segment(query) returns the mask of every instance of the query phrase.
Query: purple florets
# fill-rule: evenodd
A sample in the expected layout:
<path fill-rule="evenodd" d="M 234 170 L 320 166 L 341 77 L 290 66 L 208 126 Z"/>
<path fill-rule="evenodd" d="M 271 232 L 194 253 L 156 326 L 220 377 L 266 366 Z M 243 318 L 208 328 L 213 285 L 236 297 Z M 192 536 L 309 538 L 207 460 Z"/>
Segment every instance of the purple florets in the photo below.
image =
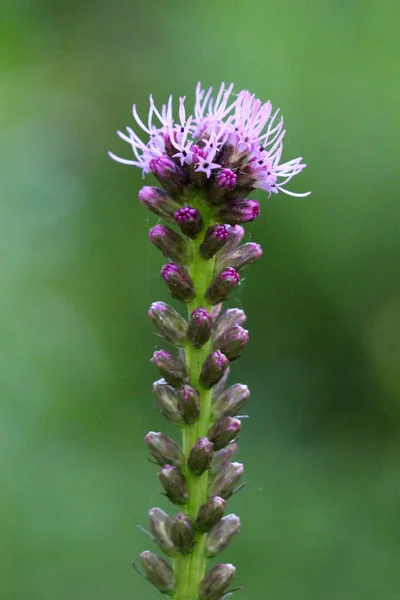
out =
<path fill-rule="evenodd" d="M 304 196 L 309 194 L 297 194 L 286 190 L 285 185 L 306 166 L 300 157 L 281 164 L 284 134 L 283 119 L 278 117 L 279 110 L 272 112 L 271 102 L 263 103 L 247 90 L 243 90 L 236 96 L 232 96 L 233 84 L 225 88 L 225 84 L 221 85 L 215 99 L 211 97 L 212 89 L 203 90 L 199 82 L 196 89 L 196 98 L 193 114 L 186 115 L 185 97 L 179 98 L 179 117 L 176 122 L 172 113 L 172 96 L 159 112 L 150 95 L 150 108 L 147 126 L 138 115 L 134 104 L 133 115 L 137 123 L 149 138 L 147 144 L 128 126 L 127 133 L 118 132 L 119 136 L 131 145 L 134 156 L 133 160 L 122 159 L 111 153 L 113 160 L 141 168 L 144 175 L 151 172 L 160 180 L 177 177 L 198 187 L 204 186 L 207 179 L 224 193 L 239 186 L 246 193 L 258 188 L 265 190 L 270 194 L 281 191 L 294 196 Z M 199 174 L 203 174 L 205 180 L 199 179 Z M 153 123 L 153 119 L 157 119 L 158 123 Z"/>

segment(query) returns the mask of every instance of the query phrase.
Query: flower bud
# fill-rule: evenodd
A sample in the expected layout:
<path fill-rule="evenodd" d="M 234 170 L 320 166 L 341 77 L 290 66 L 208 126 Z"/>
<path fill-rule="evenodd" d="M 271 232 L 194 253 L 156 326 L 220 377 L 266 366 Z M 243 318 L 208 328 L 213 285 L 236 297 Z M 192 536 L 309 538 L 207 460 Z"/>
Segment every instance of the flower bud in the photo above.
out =
<path fill-rule="evenodd" d="M 204 239 L 202 243 L 199 248 L 199 252 L 202 258 L 206 260 L 212 258 L 218 251 L 222 249 L 226 242 L 229 236 L 229 232 L 228 228 L 224 225 L 214 225 L 209 227 L 205 233 Z"/>
<path fill-rule="evenodd" d="M 249 222 L 255 220 L 260 213 L 259 203 L 253 200 L 245 199 L 238 199 L 229 200 L 217 213 L 217 218 L 223 223 L 227 223 L 232 225 Z"/>
<path fill-rule="evenodd" d="M 226 356 L 218 350 L 210 354 L 209 354 L 205 361 L 199 378 L 199 382 L 202 387 L 210 390 L 215 384 L 219 382 L 224 373 L 229 366 L 229 361 Z"/>
<path fill-rule="evenodd" d="M 248 331 L 238 325 L 235 325 L 217 338 L 213 344 L 213 349 L 220 349 L 223 354 L 224 354 L 232 361 L 238 358 L 248 343 L 249 338 Z"/>
<path fill-rule="evenodd" d="M 229 267 L 219 272 L 216 276 L 215 276 L 206 292 L 205 297 L 210 303 L 214 305 L 225 300 L 231 290 L 239 283 L 240 277 L 239 273 L 234 268 Z"/>
<path fill-rule="evenodd" d="M 166 379 L 160 379 L 153 384 L 153 391 L 157 398 L 157 408 L 168 420 L 175 424 L 181 425 L 182 421 L 182 417 L 178 405 L 178 391 L 173 387 L 167 384 Z"/>
<path fill-rule="evenodd" d="M 242 240 L 245 234 L 245 231 L 243 227 L 239 225 L 228 225 L 229 232 L 229 236 L 222 250 L 221 249 L 221 254 L 232 250 L 238 246 Z"/>
<path fill-rule="evenodd" d="M 237 451 L 238 447 L 236 442 L 232 442 L 222 449 L 214 453 L 211 465 L 210 473 L 213 476 L 219 472 L 228 462 L 230 462 L 235 452 Z"/>
<path fill-rule="evenodd" d="M 180 468 L 184 463 L 184 456 L 182 451 L 176 442 L 163 433 L 150 431 L 145 437 L 145 442 L 151 455 L 161 467 L 168 464 L 170 464 Z"/>
<path fill-rule="evenodd" d="M 218 263 L 219 268 L 223 268 L 229 266 L 239 270 L 257 261 L 262 255 L 262 249 L 260 245 L 256 243 L 249 242 L 238 247 L 226 253 L 221 253 Z"/>
<path fill-rule="evenodd" d="M 186 486 L 185 479 L 179 469 L 172 465 L 165 465 L 158 474 L 161 483 L 169 500 L 175 504 L 184 504 L 188 501 L 189 495 Z"/>
<path fill-rule="evenodd" d="M 192 448 L 187 461 L 188 467 L 191 472 L 192 473 L 197 476 L 201 476 L 211 465 L 212 458 L 213 454 L 214 444 L 209 441 L 206 437 L 200 437 L 193 448 Z"/>
<path fill-rule="evenodd" d="M 177 347 L 184 347 L 186 340 L 186 335 L 188 326 L 186 320 L 174 309 L 165 303 L 160 301 L 153 303 L 150 307 L 148 315 L 165 339 Z"/>
<path fill-rule="evenodd" d="M 140 558 L 146 575 L 148 580 L 161 592 L 168 595 L 174 595 L 175 591 L 175 580 L 172 568 L 168 564 L 167 562 L 152 552 L 148 551 L 145 551 L 140 554 Z"/>
<path fill-rule="evenodd" d="M 143 186 L 139 192 L 139 199 L 142 204 L 152 212 L 167 221 L 174 222 L 173 213 L 179 210 L 180 204 L 173 199 L 166 191 L 160 188 L 147 186 Z"/>
<path fill-rule="evenodd" d="M 187 271 L 184 267 L 176 265 L 173 263 L 168 263 L 161 268 L 161 276 L 166 283 L 170 290 L 172 297 L 184 302 L 188 302 L 194 298 L 195 294 L 193 283 Z"/>
<path fill-rule="evenodd" d="M 211 480 L 209 486 L 209 491 L 210 495 L 218 495 L 225 499 L 228 499 L 234 491 L 243 473 L 243 466 L 241 463 L 234 462 L 230 463 L 225 463 L 222 467 Z"/>
<path fill-rule="evenodd" d="M 179 513 L 172 519 L 171 528 L 171 537 L 175 547 L 181 554 L 187 554 L 191 552 L 193 546 L 195 531 L 190 519 L 183 513 Z"/>
<path fill-rule="evenodd" d="M 216 451 L 221 449 L 228 445 L 231 441 L 235 439 L 240 431 L 241 426 L 241 422 L 239 419 L 228 416 L 222 418 L 213 425 L 209 431 L 208 436 L 209 440 L 213 443 Z"/>
<path fill-rule="evenodd" d="M 163 255 L 175 261 L 180 264 L 185 264 L 190 260 L 191 252 L 187 242 L 184 238 L 167 226 L 159 224 L 150 229 L 149 236 L 151 242 L 161 251 Z"/>
<path fill-rule="evenodd" d="M 212 496 L 208 501 L 208 502 L 200 507 L 195 523 L 195 528 L 202 533 L 206 533 L 212 529 L 220 520 L 224 513 L 226 505 L 226 501 L 222 498 L 218 496 Z"/>
<path fill-rule="evenodd" d="M 224 311 L 218 318 L 215 323 L 214 327 L 213 338 L 214 340 L 225 333 L 235 325 L 241 325 L 245 322 L 247 317 L 243 310 L 236 308 L 231 308 Z"/>
<path fill-rule="evenodd" d="M 203 227 L 203 218 L 198 210 L 189 206 L 184 206 L 175 211 L 173 216 L 175 221 L 178 225 L 183 233 L 190 238 L 195 239 L 200 232 L 202 231 Z"/>
<path fill-rule="evenodd" d="M 216 398 L 221 394 L 225 387 L 229 376 L 230 370 L 229 366 L 220 380 L 212 389 L 212 399 Z"/>
<path fill-rule="evenodd" d="M 232 539 L 240 530 L 240 518 L 234 514 L 231 513 L 220 520 L 207 535 L 206 542 L 206 552 L 208 557 L 212 557 L 215 556 L 227 547 L 230 543 Z"/>
<path fill-rule="evenodd" d="M 194 423 L 198 419 L 200 412 L 200 397 L 199 392 L 187 384 L 185 384 L 182 388 L 178 390 L 178 394 L 177 398 L 179 411 L 183 419 L 186 424 L 190 424 Z"/>
<path fill-rule="evenodd" d="M 166 156 L 162 155 L 151 159 L 149 164 L 151 171 L 153 174 L 161 184 L 164 189 L 170 192 L 174 193 L 182 191 L 187 182 L 187 178 L 183 169 L 176 164 L 173 160 Z"/>
<path fill-rule="evenodd" d="M 236 571 L 235 567 L 231 564 L 217 564 L 207 573 L 200 584 L 199 600 L 221 600 L 222 596 L 232 582 L 234 578 Z"/>
<path fill-rule="evenodd" d="M 228 416 L 232 417 L 236 416 L 241 409 L 245 404 L 249 398 L 250 392 L 248 386 L 237 383 L 231 386 L 222 392 L 220 396 L 213 401 L 212 410 L 213 419 L 221 419 Z"/>
<path fill-rule="evenodd" d="M 206 309 L 200 306 L 191 313 L 187 333 L 187 338 L 195 348 L 201 348 L 210 338 L 212 329 L 213 321 L 212 317 Z"/>
<path fill-rule="evenodd" d="M 158 507 L 154 507 L 148 511 L 149 525 L 150 531 L 161 550 L 165 553 L 169 555 L 175 554 L 175 548 L 171 538 L 171 519 L 168 514 Z"/>
<path fill-rule="evenodd" d="M 149 361 L 156 366 L 162 376 L 168 383 L 174 387 L 179 388 L 184 384 L 187 378 L 187 371 L 185 363 L 177 357 L 173 355 L 165 350 L 154 351 L 153 357 Z"/>
<path fill-rule="evenodd" d="M 231 169 L 227 168 L 225 169 L 221 169 L 218 173 L 217 180 L 217 184 L 220 189 L 225 190 L 232 190 L 236 186 L 237 176 Z"/>

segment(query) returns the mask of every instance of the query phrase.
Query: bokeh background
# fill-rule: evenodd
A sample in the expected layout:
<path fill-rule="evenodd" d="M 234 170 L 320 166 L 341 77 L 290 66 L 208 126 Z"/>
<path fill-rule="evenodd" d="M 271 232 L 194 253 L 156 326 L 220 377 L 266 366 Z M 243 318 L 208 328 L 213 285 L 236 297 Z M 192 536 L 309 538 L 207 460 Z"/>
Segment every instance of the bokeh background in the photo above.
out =
<path fill-rule="evenodd" d="M 156 468 L 147 462 L 143 438 L 148 429 L 174 432 L 155 410 L 150 385 L 156 375 L 148 359 L 159 343 L 145 313 L 151 301 L 169 298 L 158 274 L 163 260 L 147 240 L 147 230 L 156 220 L 136 201 L 142 175 L 135 168 L 118 165 L 107 158 L 108 149 L 129 158 L 129 147 L 116 138 L 115 130 L 133 122 L 130 110 L 134 101 L 145 116 L 150 92 L 160 104 L 171 94 L 192 97 L 198 79 L 208 86 L 231 81 L 282 108 L 287 129 L 285 159 L 303 155 L 309 168 L 293 182 L 292 191 L 313 190 L 309 198 L 254 196 L 263 202 L 262 216 L 249 230 L 249 237 L 264 246 L 263 260 L 248 271 L 244 282 L 232 301 L 246 309 L 252 344 L 234 367 L 232 380 L 250 384 L 252 395 L 241 441 L 240 458 L 245 463 L 247 487 L 231 501 L 231 509 L 242 516 L 243 531 L 221 558 L 237 565 L 242 598 L 293 600 L 391 600 L 400 597 L 400 420 L 399 51 L 398 32 L 400 5 L 396 0 L 314 0 L 188 2 L 18 1 L 2 3 L 0 24 L 1 186 L 0 219 L 1 284 L 0 305 L 1 464 L 0 499 L 1 554 L 0 595 L 3 600 L 157 599 L 158 593 L 128 565 L 150 542 L 135 527 L 145 524 L 149 506 L 167 507 L 156 478 Z"/>

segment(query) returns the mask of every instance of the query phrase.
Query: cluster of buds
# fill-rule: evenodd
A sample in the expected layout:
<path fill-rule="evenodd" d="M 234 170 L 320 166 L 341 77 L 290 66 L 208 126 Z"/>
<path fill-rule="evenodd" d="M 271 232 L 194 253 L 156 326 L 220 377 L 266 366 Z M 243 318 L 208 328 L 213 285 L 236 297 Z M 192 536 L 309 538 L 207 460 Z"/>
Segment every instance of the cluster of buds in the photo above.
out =
<path fill-rule="evenodd" d="M 243 242 L 245 232 L 242 225 L 257 218 L 260 212 L 259 203 L 246 197 L 256 188 L 266 190 L 270 195 L 279 191 L 298 196 L 283 187 L 304 168 L 301 157 L 280 165 L 284 135 L 283 122 L 268 102 L 263 104 L 246 90 L 231 100 L 232 86 L 226 88 L 223 83 L 215 99 L 198 85 L 193 116 L 185 113 L 185 98 L 180 98 L 179 119 L 175 123 L 172 112 L 172 99 L 158 111 L 151 97 L 148 125 L 144 124 L 133 107 L 134 119 L 150 138 L 145 144 L 131 128 L 118 135 L 132 146 L 134 160 L 125 160 L 110 154 L 116 161 L 142 168 L 143 174 L 152 173 L 162 187 L 144 186 L 139 193 L 139 202 L 165 222 L 155 225 L 149 232 L 150 240 L 168 260 L 160 271 L 172 297 L 188 307 L 187 319 L 171 306 L 161 301 L 152 304 L 148 313 L 162 338 L 176 350 L 157 349 L 151 360 L 161 376 L 153 385 L 158 410 L 182 431 L 183 447 L 162 432 L 148 432 L 145 441 L 151 458 L 159 467 L 158 477 L 164 494 L 179 511 L 172 517 L 156 506 L 149 511 L 149 533 L 162 552 L 174 559 L 171 564 L 151 551 L 145 551 L 140 556 L 146 577 L 158 590 L 179 600 L 222 600 L 235 590 L 229 589 L 235 574 L 235 567 L 227 563 L 217 564 L 204 575 L 207 558 L 216 556 L 226 548 L 240 529 L 240 518 L 233 514 L 225 514 L 227 500 L 242 487 L 243 464 L 234 461 L 242 421 L 239 414 L 249 397 L 249 388 L 241 384 L 227 385 L 230 363 L 240 357 L 248 342 L 244 311 L 236 308 L 223 310 L 222 304 L 240 282 L 242 269 L 259 259 L 263 251 L 257 243 Z M 159 120 L 159 126 L 153 125 L 153 116 Z"/>

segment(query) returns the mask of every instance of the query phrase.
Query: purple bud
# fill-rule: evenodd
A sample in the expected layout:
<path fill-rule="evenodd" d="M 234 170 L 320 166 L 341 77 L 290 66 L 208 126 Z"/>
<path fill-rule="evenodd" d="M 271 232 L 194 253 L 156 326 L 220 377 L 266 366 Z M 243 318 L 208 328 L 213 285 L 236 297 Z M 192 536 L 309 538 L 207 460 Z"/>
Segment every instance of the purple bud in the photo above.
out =
<path fill-rule="evenodd" d="M 236 438 L 240 431 L 241 426 L 241 422 L 239 419 L 228 416 L 222 418 L 213 425 L 208 433 L 208 437 L 214 445 L 216 451 L 217 451 L 223 448 Z"/>
<path fill-rule="evenodd" d="M 210 471 L 213 476 L 217 474 L 228 462 L 230 462 L 235 452 L 237 451 L 238 447 L 236 442 L 232 442 L 222 449 L 214 453 Z"/>
<path fill-rule="evenodd" d="M 239 517 L 232 513 L 231 513 L 220 520 L 207 535 L 206 542 L 206 552 L 208 557 L 213 557 L 225 549 L 230 543 L 233 537 L 239 532 L 241 523 Z"/>
<path fill-rule="evenodd" d="M 149 432 L 145 437 L 145 442 L 151 455 L 161 467 L 168 464 L 170 464 L 180 468 L 184 463 L 184 456 L 182 451 L 176 442 L 166 435 L 159 432 Z"/>
<path fill-rule="evenodd" d="M 178 425 L 182 424 L 182 417 L 178 405 L 178 390 L 166 383 L 165 379 L 160 379 L 153 384 L 153 391 L 157 398 L 157 408 L 167 419 L 173 423 Z"/>
<path fill-rule="evenodd" d="M 189 385 L 185 384 L 180 390 L 179 389 L 177 398 L 178 402 L 178 407 L 181 415 L 183 419 L 186 424 L 191 424 L 197 421 L 200 413 L 200 396 L 198 391 Z"/>
<path fill-rule="evenodd" d="M 226 242 L 229 236 L 229 232 L 228 228 L 224 225 L 214 225 L 209 227 L 205 233 L 203 241 L 199 248 L 199 252 L 202 258 L 206 260 L 211 259 L 218 251 L 222 249 Z"/>
<path fill-rule="evenodd" d="M 199 600 L 221 600 L 222 596 L 232 582 L 234 578 L 236 571 L 235 567 L 231 564 L 217 564 L 206 574 L 200 585 Z"/>
<path fill-rule="evenodd" d="M 206 309 L 200 306 L 192 312 L 189 320 L 189 324 L 187 332 L 187 338 L 195 348 L 201 348 L 210 338 L 212 329 L 213 321 L 212 317 Z"/>
<path fill-rule="evenodd" d="M 245 322 L 247 317 L 243 310 L 236 308 L 230 308 L 220 315 L 215 323 L 213 335 L 214 340 L 220 336 L 226 333 L 229 329 L 235 325 L 241 325 Z"/>
<path fill-rule="evenodd" d="M 148 315 L 165 339 L 174 345 L 182 348 L 186 343 L 187 323 L 177 311 L 165 303 L 160 301 L 151 304 Z"/>
<path fill-rule="evenodd" d="M 226 356 L 218 350 L 210 354 L 209 354 L 205 361 L 200 375 L 199 382 L 202 387 L 210 390 L 215 384 L 219 382 L 224 373 L 229 366 L 229 361 Z"/>
<path fill-rule="evenodd" d="M 166 494 L 172 503 L 180 505 L 184 504 L 188 501 L 189 497 L 184 477 L 178 468 L 172 465 L 165 465 L 158 474 L 161 483 L 164 489 Z"/>
<path fill-rule="evenodd" d="M 209 467 L 210 469 L 213 454 L 214 444 L 209 441 L 206 437 L 200 437 L 197 441 L 195 445 L 192 449 L 189 455 L 187 463 L 189 469 L 193 474 L 197 476 L 201 476 Z"/>
<path fill-rule="evenodd" d="M 165 553 L 169 555 L 175 554 L 175 548 L 171 538 L 171 519 L 168 514 L 158 507 L 154 507 L 148 511 L 149 525 L 150 531 L 161 550 Z"/>
<path fill-rule="evenodd" d="M 239 270 L 257 261 L 262 255 L 262 249 L 259 244 L 250 242 L 226 253 L 224 252 L 219 256 L 218 265 L 221 268 L 229 266 Z"/>
<path fill-rule="evenodd" d="M 183 513 L 179 513 L 172 519 L 171 528 L 171 537 L 176 550 L 182 554 L 187 554 L 191 552 L 193 546 L 195 531 L 190 519 Z"/>
<path fill-rule="evenodd" d="M 181 191 L 187 182 L 187 178 L 183 169 L 178 166 L 173 160 L 166 156 L 159 156 L 150 160 L 149 166 L 152 172 L 161 184 L 164 189 L 171 192 L 176 192 Z"/>
<path fill-rule="evenodd" d="M 185 264 L 191 259 L 191 252 L 187 242 L 185 239 L 170 228 L 164 225 L 159 224 L 150 229 L 149 236 L 151 242 L 161 251 L 163 255 L 175 261 L 180 264 Z"/>
<path fill-rule="evenodd" d="M 202 533 L 206 533 L 212 529 L 221 519 L 225 511 L 226 501 L 222 498 L 218 496 L 212 496 L 207 502 L 207 503 L 201 506 L 198 513 L 195 524 L 195 528 Z"/>
<path fill-rule="evenodd" d="M 255 220 L 260 213 L 259 203 L 253 200 L 247 199 L 236 199 L 228 201 L 218 212 L 217 217 L 221 222 L 234 225 L 237 224 L 249 222 Z"/>
<path fill-rule="evenodd" d="M 222 253 L 224 253 L 234 249 L 240 244 L 245 234 L 245 231 L 243 227 L 239 225 L 228 225 L 229 231 L 229 236 L 226 243 L 222 249 Z"/>
<path fill-rule="evenodd" d="M 175 592 L 175 580 L 172 568 L 168 564 L 167 562 L 152 552 L 148 551 L 145 551 L 140 554 L 140 558 L 146 575 L 148 580 L 161 592 L 168 595 L 173 595 Z"/>
<path fill-rule="evenodd" d="M 180 388 L 186 382 L 187 376 L 187 371 L 185 363 L 177 357 L 173 355 L 165 350 L 154 351 L 153 356 L 150 361 L 159 371 L 162 377 L 171 385 L 176 388 Z"/>
<path fill-rule="evenodd" d="M 225 189 L 230 190 L 236 186 L 237 176 L 231 169 L 223 169 L 218 172 L 217 181 L 218 186 Z"/>
<path fill-rule="evenodd" d="M 139 192 L 139 199 L 142 204 L 152 212 L 168 221 L 174 222 L 173 213 L 179 209 L 180 205 L 164 190 L 156 187 L 144 186 Z"/>
<path fill-rule="evenodd" d="M 206 299 L 210 301 L 214 305 L 225 300 L 230 291 L 239 283 L 240 277 L 239 273 L 235 269 L 228 267 L 220 272 L 215 276 L 206 292 Z"/>
<path fill-rule="evenodd" d="M 227 499 L 232 495 L 243 473 L 243 464 L 236 462 L 228 463 L 230 462 L 224 464 L 211 480 L 209 486 L 209 494 L 221 496 L 222 498 Z"/>
<path fill-rule="evenodd" d="M 250 393 L 249 389 L 246 385 L 238 384 L 234 384 L 228 388 L 217 398 L 213 401 L 212 414 L 214 419 L 220 419 L 224 417 L 237 415 L 238 413 L 248 400 Z"/>
<path fill-rule="evenodd" d="M 189 206 L 185 206 L 180 208 L 174 212 L 174 219 L 184 234 L 192 239 L 196 238 L 198 234 L 202 231 L 203 227 L 203 218 L 198 210 Z"/>
<path fill-rule="evenodd" d="M 213 344 L 213 349 L 219 349 L 232 361 L 238 358 L 248 343 L 249 338 L 248 331 L 238 325 L 235 325 L 218 337 Z"/>
<path fill-rule="evenodd" d="M 168 286 L 170 290 L 172 297 L 184 302 L 188 302 L 194 298 L 195 294 L 193 283 L 186 269 L 173 263 L 168 263 L 161 268 L 161 276 Z"/>

